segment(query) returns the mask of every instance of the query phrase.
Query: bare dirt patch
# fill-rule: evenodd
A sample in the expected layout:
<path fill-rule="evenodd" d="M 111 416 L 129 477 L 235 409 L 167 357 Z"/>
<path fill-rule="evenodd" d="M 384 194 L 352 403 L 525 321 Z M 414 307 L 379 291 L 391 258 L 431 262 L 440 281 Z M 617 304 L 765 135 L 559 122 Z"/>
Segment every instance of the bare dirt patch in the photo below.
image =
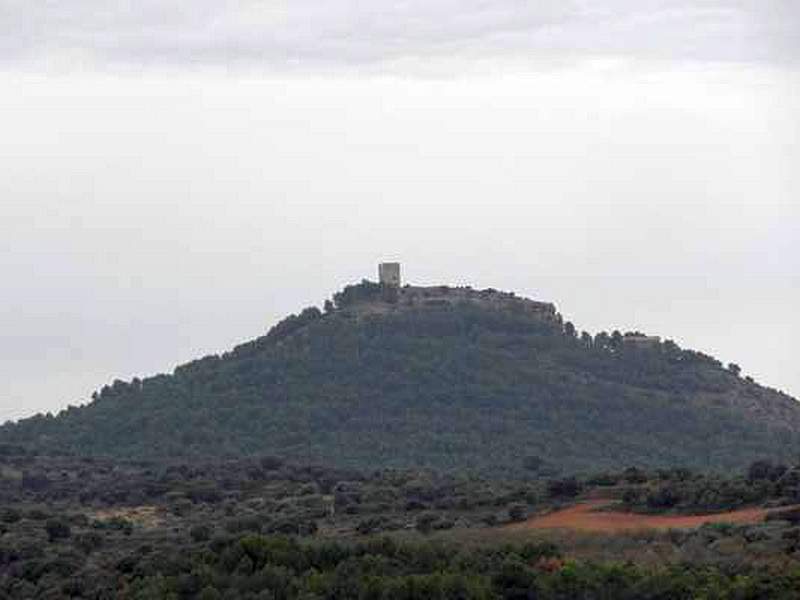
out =
<path fill-rule="evenodd" d="M 650 529 L 659 530 L 695 528 L 707 523 L 726 523 L 745 524 L 762 522 L 769 513 L 780 509 L 748 508 L 720 513 L 701 515 L 650 515 L 606 510 L 611 506 L 608 501 L 598 499 L 580 503 L 568 508 L 532 518 L 524 522 L 507 526 L 511 529 L 565 529 L 588 532 L 602 532 L 611 533 Z"/>
<path fill-rule="evenodd" d="M 118 517 L 145 528 L 155 528 L 162 524 L 163 520 L 158 508 L 154 506 L 138 506 L 136 507 L 130 507 L 110 509 L 96 511 L 90 516 L 99 521 L 108 521 Z"/>

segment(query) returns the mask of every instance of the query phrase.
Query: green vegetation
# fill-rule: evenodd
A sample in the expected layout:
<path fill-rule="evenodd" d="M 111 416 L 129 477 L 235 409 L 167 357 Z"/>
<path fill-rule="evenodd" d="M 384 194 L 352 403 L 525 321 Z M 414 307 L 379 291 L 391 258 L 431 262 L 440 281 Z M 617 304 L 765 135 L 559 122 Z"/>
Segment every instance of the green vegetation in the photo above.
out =
<path fill-rule="evenodd" d="M 800 503 L 800 468 L 763 461 L 757 461 L 751 464 L 746 474 L 739 476 L 722 476 L 710 474 L 694 473 L 686 469 L 665 470 L 649 475 L 635 469 L 630 469 L 620 475 L 610 477 L 615 484 L 627 486 L 621 498 L 626 509 L 642 512 L 665 512 L 698 514 L 736 509 L 771 501 L 774 505 Z"/>
<path fill-rule="evenodd" d="M 438 599 L 711 599 L 800 598 L 800 515 L 791 511 L 766 522 L 741 525 L 720 523 L 691 530 L 621 534 L 599 536 L 526 531 L 502 527 L 586 496 L 615 495 L 633 486 L 652 487 L 668 481 L 698 481 L 726 486 L 739 477 L 726 480 L 679 471 L 648 473 L 636 469 L 584 478 L 534 479 L 515 481 L 435 474 L 427 471 L 380 471 L 365 473 L 315 466 L 287 464 L 273 457 L 220 462 L 132 462 L 8 453 L 0 458 L 0 600 L 67 598 L 140 600 L 177 599 Z M 789 501 L 787 477 L 797 469 L 756 462 L 743 479 L 768 486 L 765 498 L 772 502 Z"/>
<path fill-rule="evenodd" d="M 800 598 L 800 468 L 788 466 L 800 455 L 800 410 L 795 400 L 742 378 L 740 367 L 640 334 L 580 332 L 548 305 L 489 290 L 438 287 L 397 290 L 365 281 L 280 322 L 265 335 L 225 353 L 180 366 L 173 373 L 104 386 L 87 405 L 0 426 L 0 600 L 67 598 L 142 600 L 493 599 L 713 599 Z M 690 514 L 759 506 L 736 524 L 720 522 L 686 530 L 592 533 L 532 530 L 528 519 L 590 498 L 601 519 L 609 511 Z M 740 467 L 743 475 L 722 475 L 725 467 Z"/>
<path fill-rule="evenodd" d="M 124 566 L 135 574 L 123 598 L 145 599 L 170 598 L 258 598 L 353 599 L 366 598 L 414 600 L 458 599 L 469 600 L 511 599 L 571 600 L 605 598 L 623 599 L 740 598 L 800 598 L 800 569 L 780 573 L 755 570 L 734 573 L 711 567 L 679 567 L 646 569 L 625 564 L 595 564 L 561 560 L 558 550 L 547 543 L 460 552 L 457 548 L 427 544 L 397 544 L 388 539 L 349 547 L 338 545 L 304 546 L 286 539 L 249 536 L 228 542 L 220 540 L 190 557 L 174 556 L 134 559 Z"/>
<path fill-rule="evenodd" d="M 303 544 L 289 538 L 252 535 L 237 537 L 222 537 L 191 546 L 187 552 L 168 547 L 141 546 L 130 551 L 105 568 L 81 568 L 82 554 L 63 550 L 53 557 L 41 552 L 37 558 L 0 556 L 0 565 L 24 561 L 24 566 L 15 576 L 0 576 L 0 595 L 9 599 L 36 597 L 114 598 L 135 600 L 220 599 L 327 599 L 478 600 L 509 599 L 574 600 L 598 598 L 672 600 L 701 598 L 730 599 L 753 598 L 800 598 L 800 569 L 728 568 L 711 565 L 677 565 L 646 567 L 628 563 L 598 563 L 565 559 L 557 548 L 547 542 L 472 549 L 430 542 L 398 543 L 388 538 L 348 545 L 335 543 Z"/>
<path fill-rule="evenodd" d="M 407 306 L 376 284 L 366 282 L 337 293 L 324 312 L 312 307 L 279 323 L 269 333 L 220 356 L 210 356 L 176 368 L 173 374 L 106 385 L 87 406 L 69 408 L 56 416 L 42 415 L 0 427 L 0 444 L 48 453 L 113 457 L 235 457 L 268 454 L 353 468 L 428 468 L 506 476 L 585 472 L 635 465 L 646 467 L 688 466 L 703 469 L 743 468 L 757 456 L 790 461 L 800 450 L 800 409 L 793 399 L 740 378 L 737 366 L 726 367 L 711 357 L 666 342 L 649 346 L 627 344 L 621 333 L 579 334 L 572 324 L 540 318 L 510 303 L 489 308 L 487 304 L 429 299 L 421 305 Z M 443 298 L 452 293 L 446 288 L 433 288 Z M 486 291 L 475 296 L 494 298 Z"/>

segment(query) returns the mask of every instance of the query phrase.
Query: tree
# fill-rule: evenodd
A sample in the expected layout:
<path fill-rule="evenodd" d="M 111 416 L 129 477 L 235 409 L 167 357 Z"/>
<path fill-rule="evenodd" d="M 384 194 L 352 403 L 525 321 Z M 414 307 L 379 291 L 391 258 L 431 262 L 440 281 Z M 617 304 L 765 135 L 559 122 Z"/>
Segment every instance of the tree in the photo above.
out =
<path fill-rule="evenodd" d="M 620 331 L 616 330 L 612 332 L 610 344 L 614 350 L 618 350 L 622 348 L 624 340 L 622 335 Z"/>
<path fill-rule="evenodd" d="M 673 483 L 665 483 L 649 493 L 646 499 L 646 503 L 651 508 L 660 509 L 671 508 L 680 502 L 680 493 Z"/>
<path fill-rule="evenodd" d="M 748 469 L 748 480 L 752 481 L 765 480 L 769 479 L 773 468 L 772 462 L 765 460 L 759 460 L 752 463 L 751 464 Z"/>
<path fill-rule="evenodd" d="M 739 377 L 741 373 L 741 368 L 738 364 L 734 363 L 729 363 L 727 367 L 728 371 L 734 375 L 734 376 Z"/>
<path fill-rule="evenodd" d="M 508 516 L 510 521 L 515 522 L 520 522 L 525 520 L 527 516 L 527 505 L 520 503 L 513 503 L 508 508 Z"/>
<path fill-rule="evenodd" d="M 575 477 L 569 477 L 563 479 L 551 480 L 548 484 L 548 493 L 553 497 L 575 497 L 580 493 L 581 485 Z"/>
<path fill-rule="evenodd" d="M 647 474 L 639 468 L 635 467 L 627 467 L 623 472 L 623 476 L 626 482 L 633 484 L 645 483 L 648 479 Z"/>
<path fill-rule="evenodd" d="M 572 338 L 576 337 L 577 332 L 575 327 L 573 323 L 569 321 L 567 321 L 564 325 L 564 330 L 565 334 L 569 337 Z"/>
<path fill-rule="evenodd" d="M 416 529 L 422 533 L 427 533 L 431 532 L 438 517 L 433 513 L 424 513 L 418 517 L 415 525 Z"/>
<path fill-rule="evenodd" d="M 365 279 L 360 284 L 347 286 L 341 291 L 334 294 L 333 299 L 334 303 L 337 308 L 345 308 L 360 302 L 365 302 L 377 300 L 380 296 L 383 288 L 380 284 L 369 281 Z"/>
<path fill-rule="evenodd" d="M 748 480 L 752 482 L 757 481 L 769 480 L 774 482 L 781 478 L 788 469 L 784 464 L 774 464 L 770 461 L 766 460 L 759 460 L 754 462 L 749 466 L 747 476 Z"/>
<path fill-rule="evenodd" d="M 602 331 L 596 334 L 594 340 L 594 346 L 599 349 L 607 349 L 610 344 L 610 337 L 607 332 Z"/>
<path fill-rule="evenodd" d="M 199 600 L 222 600 L 222 595 L 216 588 L 212 586 L 207 586 L 202 590 L 198 596 Z"/>

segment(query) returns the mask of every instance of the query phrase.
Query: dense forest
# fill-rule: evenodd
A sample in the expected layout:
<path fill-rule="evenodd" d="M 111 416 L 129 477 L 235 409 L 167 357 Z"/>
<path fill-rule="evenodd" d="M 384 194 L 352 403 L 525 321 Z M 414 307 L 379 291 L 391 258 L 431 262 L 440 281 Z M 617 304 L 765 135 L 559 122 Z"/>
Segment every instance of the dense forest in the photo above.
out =
<path fill-rule="evenodd" d="M 177 367 L 173 373 L 106 385 L 85 406 L 68 408 L 57 415 L 40 415 L 0 427 L 0 444 L 39 452 L 106 457 L 234 457 L 268 454 L 353 468 L 429 468 L 504 476 L 586 472 L 630 466 L 651 467 L 688 466 L 714 470 L 744 467 L 758 457 L 793 460 L 800 449 L 800 409 L 794 399 L 741 377 L 738 367 L 667 341 L 646 345 L 626 343 L 635 336 L 615 332 L 589 335 L 558 316 L 528 311 L 512 294 L 439 287 L 422 289 L 422 302 L 406 303 L 404 293 L 367 282 L 342 289 L 323 309 L 309 308 L 276 324 L 266 335 L 228 351 Z"/>

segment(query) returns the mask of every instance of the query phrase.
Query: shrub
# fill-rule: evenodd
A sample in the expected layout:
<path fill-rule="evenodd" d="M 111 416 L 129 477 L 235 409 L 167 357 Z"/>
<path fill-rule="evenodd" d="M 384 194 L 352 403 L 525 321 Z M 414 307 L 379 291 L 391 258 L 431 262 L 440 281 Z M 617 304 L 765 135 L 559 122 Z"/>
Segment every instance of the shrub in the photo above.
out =
<path fill-rule="evenodd" d="M 20 511 L 14 508 L 10 507 L 5 507 L 0 510 L 0 522 L 11 524 L 18 522 L 22 517 Z"/>
<path fill-rule="evenodd" d="M 423 513 L 417 517 L 415 525 L 416 529 L 422 533 L 428 533 L 432 531 L 434 524 L 437 520 L 437 516 L 433 513 Z"/>
<path fill-rule="evenodd" d="M 230 533 L 242 533 L 246 532 L 259 533 L 262 528 L 262 520 L 256 516 L 245 516 L 227 520 L 224 525 L 225 529 Z"/>
<path fill-rule="evenodd" d="M 71 530 L 69 525 L 64 521 L 60 519 L 49 519 L 45 525 L 45 529 L 48 535 L 49 542 L 54 542 L 63 539 L 68 539 L 71 535 Z"/>
<path fill-rule="evenodd" d="M 360 534 L 364 535 L 398 528 L 388 517 L 382 516 L 375 516 L 360 521 L 356 526 L 356 531 Z"/>
<path fill-rule="evenodd" d="M 75 536 L 74 543 L 77 548 L 86 554 L 88 554 L 100 548 L 103 544 L 103 537 L 95 531 L 91 531 Z"/>
<path fill-rule="evenodd" d="M 212 532 L 210 527 L 206 525 L 196 525 L 190 529 L 190 535 L 191 539 L 195 542 L 204 542 L 208 541 L 211 537 Z"/>
<path fill-rule="evenodd" d="M 41 492 L 50 488 L 51 483 L 48 477 L 44 474 L 35 472 L 25 471 L 22 476 L 22 489 L 34 492 Z"/>

